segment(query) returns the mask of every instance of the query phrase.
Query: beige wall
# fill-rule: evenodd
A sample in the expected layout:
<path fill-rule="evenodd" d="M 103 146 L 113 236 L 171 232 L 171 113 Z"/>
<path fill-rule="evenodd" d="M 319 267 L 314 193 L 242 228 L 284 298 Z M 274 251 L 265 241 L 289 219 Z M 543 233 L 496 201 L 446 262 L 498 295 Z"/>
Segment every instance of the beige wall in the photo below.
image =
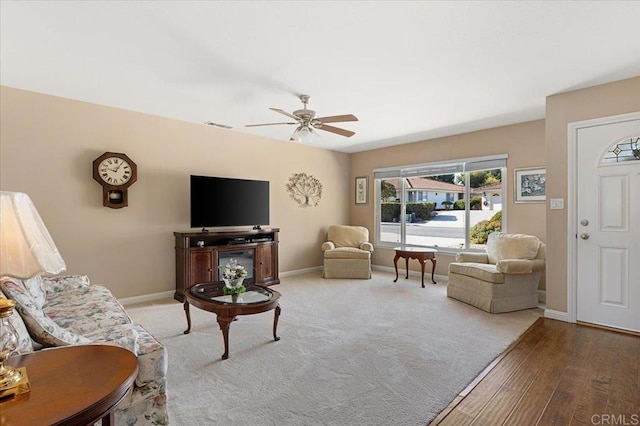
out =
<path fill-rule="evenodd" d="M 66 261 L 69 273 L 88 273 L 94 282 L 106 284 L 119 298 L 170 290 L 174 287 L 173 231 L 189 229 L 188 175 L 199 174 L 269 180 L 271 184 L 271 223 L 281 228 L 280 270 L 287 271 L 319 266 L 322 260 L 318 247 L 329 224 L 346 223 L 366 226 L 374 233 L 373 169 L 378 168 L 504 153 L 508 153 L 508 231 L 537 235 L 547 242 L 547 308 L 566 312 L 566 249 L 567 219 L 566 210 L 547 210 L 544 204 L 513 204 L 513 168 L 547 166 L 547 198 L 567 198 L 567 125 L 572 122 L 636 111 L 640 110 L 640 77 L 547 97 L 546 119 L 348 155 L 169 119 L 3 87 L 0 92 L 0 189 L 27 192 L 36 204 Z M 130 188 L 130 206 L 119 211 L 101 207 L 101 188 L 91 177 L 91 161 L 106 151 L 125 152 L 139 165 L 139 181 Z M 288 177 L 295 172 L 312 173 L 323 182 L 324 194 L 320 207 L 301 209 L 289 199 L 284 189 Z M 356 176 L 370 176 L 369 205 L 354 205 L 354 180 Z M 377 249 L 372 260 L 377 265 L 392 266 L 393 252 L 386 249 Z M 446 275 L 451 256 L 440 254 L 436 273 Z"/>
<path fill-rule="evenodd" d="M 173 232 L 189 230 L 189 174 L 196 174 L 270 180 L 271 225 L 280 228 L 280 271 L 290 271 L 322 265 L 320 247 L 329 224 L 347 224 L 349 220 L 349 155 L 287 142 L 262 138 L 231 131 L 25 91 L 2 87 L 0 91 L 0 189 L 29 193 L 67 263 L 68 273 L 87 273 L 93 282 L 106 285 L 119 298 L 155 293 L 174 289 L 175 281 Z M 102 207 L 102 187 L 92 179 L 92 161 L 105 151 L 124 152 L 138 165 L 138 181 L 129 190 L 129 207 L 117 210 Z M 299 172 L 314 174 L 323 183 L 323 199 L 317 208 L 301 208 L 288 197 L 285 186 L 290 175 Z"/>
<path fill-rule="evenodd" d="M 560 198 L 567 199 L 568 175 L 568 146 L 567 135 L 569 123 L 632 112 L 640 110 L 640 76 L 617 82 L 550 96 L 546 100 L 546 152 L 547 174 L 547 198 Z M 567 214 L 566 210 L 546 210 L 547 234 L 547 309 L 563 312 L 567 311 Z"/>
<path fill-rule="evenodd" d="M 351 159 L 351 185 L 349 194 L 351 202 L 351 224 L 367 226 L 371 233 L 375 233 L 374 213 L 375 203 L 373 199 L 373 169 L 394 166 L 442 161 L 454 159 L 499 154 L 508 154 L 507 180 L 509 185 L 506 196 L 508 200 L 508 232 L 536 235 L 544 241 L 546 235 L 545 222 L 545 203 L 527 204 L 513 204 L 513 168 L 545 166 L 545 125 L 543 120 L 524 123 L 409 144 L 390 147 L 352 154 Z M 355 190 L 353 183 L 356 176 L 369 176 L 369 205 L 354 205 Z M 393 250 L 377 248 L 373 256 L 373 264 L 393 267 Z M 454 257 L 443 253 L 437 256 L 437 265 L 436 274 L 447 275 L 448 265 Z M 418 262 L 410 262 L 411 269 L 419 270 Z"/>

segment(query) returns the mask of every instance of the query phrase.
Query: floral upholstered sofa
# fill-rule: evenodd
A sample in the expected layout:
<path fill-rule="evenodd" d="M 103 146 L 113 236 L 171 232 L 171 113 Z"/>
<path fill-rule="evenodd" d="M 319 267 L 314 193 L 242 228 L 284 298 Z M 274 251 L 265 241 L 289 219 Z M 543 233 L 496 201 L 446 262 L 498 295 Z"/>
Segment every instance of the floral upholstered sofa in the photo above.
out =
<path fill-rule="evenodd" d="M 168 423 L 165 388 L 166 384 L 167 354 L 163 345 L 141 326 L 132 322 L 122 306 L 105 286 L 91 285 L 87 276 L 77 275 L 68 275 L 51 278 L 38 276 L 28 280 L 4 279 L 0 282 L 1 296 L 16 300 L 16 308 L 11 320 L 19 335 L 19 354 L 57 346 L 88 344 L 109 344 L 126 348 L 138 357 L 139 371 L 132 390 L 116 407 L 115 418 L 117 425 L 164 425 Z"/>

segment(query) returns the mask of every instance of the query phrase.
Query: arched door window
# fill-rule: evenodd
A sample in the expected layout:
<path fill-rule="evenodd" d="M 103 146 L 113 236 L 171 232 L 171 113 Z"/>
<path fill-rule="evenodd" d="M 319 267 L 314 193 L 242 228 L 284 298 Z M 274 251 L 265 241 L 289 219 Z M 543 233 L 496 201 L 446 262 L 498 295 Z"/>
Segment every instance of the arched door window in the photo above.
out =
<path fill-rule="evenodd" d="M 640 161 L 640 136 L 636 136 L 623 139 L 612 144 L 605 152 L 601 158 L 600 164 L 608 164 L 632 161 Z"/>

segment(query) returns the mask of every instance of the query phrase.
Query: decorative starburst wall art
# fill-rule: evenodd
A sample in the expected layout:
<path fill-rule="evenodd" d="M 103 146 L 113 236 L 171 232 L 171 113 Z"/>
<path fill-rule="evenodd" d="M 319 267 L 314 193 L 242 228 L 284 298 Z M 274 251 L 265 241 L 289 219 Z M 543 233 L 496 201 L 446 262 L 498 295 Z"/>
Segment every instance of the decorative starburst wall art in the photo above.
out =
<path fill-rule="evenodd" d="M 304 173 L 294 173 L 289 179 L 289 181 L 286 185 L 286 189 L 290 197 L 302 207 L 318 206 L 322 196 L 322 184 L 315 176 Z"/>

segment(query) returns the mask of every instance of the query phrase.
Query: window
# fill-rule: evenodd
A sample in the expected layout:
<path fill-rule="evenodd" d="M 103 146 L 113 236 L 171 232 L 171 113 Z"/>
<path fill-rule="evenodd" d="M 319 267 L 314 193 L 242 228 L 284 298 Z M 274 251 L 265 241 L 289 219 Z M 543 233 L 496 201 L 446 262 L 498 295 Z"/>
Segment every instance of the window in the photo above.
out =
<path fill-rule="evenodd" d="M 601 159 L 601 163 L 606 164 L 612 164 L 631 161 L 636 161 L 640 160 L 640 136 L 635 136 L 630 138 L 626 138 L 611 145 Z"/>
<path fill-rule="evenodd" d="M 506 155 L 456 160 L 451 162 L 422 164 L 374 170 L 376 194 L 376 228 L 377 244 L 384 246 L 406 245 L 436 247 L 443 251 L 476 250 L 485 249 L 487 235 L 494 231 L 506 231 L 506 217 L 503 204 L 506 192 L 506 178 Z"/>

